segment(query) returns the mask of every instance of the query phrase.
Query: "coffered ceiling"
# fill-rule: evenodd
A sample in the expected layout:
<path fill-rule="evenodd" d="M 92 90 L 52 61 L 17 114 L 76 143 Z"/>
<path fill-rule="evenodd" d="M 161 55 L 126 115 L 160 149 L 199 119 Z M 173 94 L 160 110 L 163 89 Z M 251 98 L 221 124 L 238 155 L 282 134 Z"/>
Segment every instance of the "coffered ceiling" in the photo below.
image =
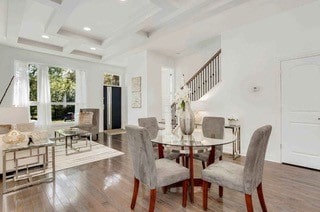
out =
<path fill-rule="evenodd" d="M 200 43 L 220 34 L 225 30 L 269 16 L 310 2 L 315 0 L 0 0 L 0 43 L 26 49 L 96 62 L 105 63 L 115 63 L 119 65 L 125 65 L 125 57 L 134 52 L 146 49 L 151 49 L 175 57 L 190 53 Z"/>

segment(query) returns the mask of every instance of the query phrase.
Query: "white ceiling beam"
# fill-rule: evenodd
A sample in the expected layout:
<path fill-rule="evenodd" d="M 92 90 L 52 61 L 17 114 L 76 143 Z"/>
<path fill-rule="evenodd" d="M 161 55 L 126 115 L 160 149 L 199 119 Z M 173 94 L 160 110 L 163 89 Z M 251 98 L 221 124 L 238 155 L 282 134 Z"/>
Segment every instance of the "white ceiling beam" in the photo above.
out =
<path fill-rule="evenodd" d="M 149 5 L 146 7 L 141 9 L 136 15 L 136 16 L 131 19 L 128 23 L 124 25 L 119 27 L 118 30 L 116 30 L 108 35 L 106 37 L 103 41 L 102 46 L 107 47 L 111 45 L 115 42 L 117 42 L 125 36 L 127 36 L 135 33 L 141 30 L 141 29 L 140 25 L 147 19 L 152 17 L 161 11 L 162 10 L 157 7 L 153 5 Z M 140 32 L 139 36 L 146 37 L 146 35 Z M 151 11 L 146 15 L 149 17 L 146 17 L 145 11 Z"/>
<path fill-rule="evenodd" d="M 82 42 L 83 43 L 88 44 L 101 46 L 102 44 L 102 40 L 100 40 L 93 38 L 89 37 L 74 33 L 70 31 L 66 30 L 62 28 L 58 31 L 57 36 L 60 36 L 64 38 L 65 39 L 72 40 L 70 39 L 77 40 L 78 40 Z"/>
<path fill-rule="evenodd" d="M 170 9 L 174 8 L 174 5 L 172 4 L 172 0 L 150 0 L 150 2 L 151 2 L 159 7 L 163 9 Z"/>
<path fill-rule="evenodd" d="M 18 39 L 22 22 L 23 18 L 24 12 L 27 2 L 26 0 L 10 0 L 9 2 L 8 0 L 7 26 L 7 30 L 6 35 L 8 40 L 16 43 Z"/>
<path fill-rule="evenodd" d="M 61 6 L 56 8 L 49 20 L 45 30 L 46 33 L 50 34 L 54 34 L 58 32 L 59 30 L 63 25 L 67 19 L 78 5 L 84 1 L 85 0 L 63 0 Z"/>
<path fill-rule="evenodd" d="M 32 0 L 39 3 L 53 8 L 57 8 L 57 7 L 61 6 L 62 2 L 62 0 Z"/>
<path fill-rule="evenodd" d="M 217 2 L 210 0 L 205 0 L 200 3 L 185 10 L 178 15 L 174 16 L 170 19 L 156 26 L 156 30 L 152 31 L 150 37 L 151 39 L 155 39 L 169 33 L 170 32 L 177 31 L 181 29 L 190 25 L 190 23 L 194 23 L 200 21 L 218 14 L 226 10 L 244 3 L 250 0 L 222 0 Z"/>
<path fill-rule="evenodd" d="M 81 46 L 82 42 L 79 40 L 71 40 L 73 41 L 69 41 L 69 43 L 63 47 L 63 52 L 67 54 L 70 54 L 73 50 L 77 49 L 77 47 Z"/>

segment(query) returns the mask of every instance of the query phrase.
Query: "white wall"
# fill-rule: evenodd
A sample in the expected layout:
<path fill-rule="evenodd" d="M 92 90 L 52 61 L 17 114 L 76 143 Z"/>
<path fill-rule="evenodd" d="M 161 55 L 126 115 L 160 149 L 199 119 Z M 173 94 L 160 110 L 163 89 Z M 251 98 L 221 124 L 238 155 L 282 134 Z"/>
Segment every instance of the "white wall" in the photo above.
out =
<path fill-rule="evenodd" d="M 222 62 L 222 82 L 217 89 L 208 96 L 205 106 L 209 112 L 208 115 L 221 115 L 227 117 L 234 114 L 240 118 L 242 130 L 241 138 L 242 142 L 241 144 L 242 154 L 245 154 L 252 134 L 255 129 L 265 124 L 271 124 L 273 128 L 266 156 L 267 160 L 281 162 L 280 148 L 281 140 L 281 110 L 280 97 L 281 93 L 280 88 L 280 60 L 309 55 L 316 53 L 320 53 L 320 3 L 319 1 L 290 11 L 264 19 L 260 21 L 226 32 L 221 35 Z M 252 92 L 252 86 L 259 86 L 260 92 Z"/>
<path fill-rule="evenodd" d="M 1 45 L 0 46 L 0 96 L 2 96 L 6 87 L 14 73 L 14 61 L 17 60 L 29 62 L 40 63 L 44 64 L 57 66 L 70 68 L 85 71 L 87 79 L 87 107 L 100 108 L 100 131 L 104 130 L 103 129 L 103 73 L 111 73 L 120 75 L 122 82 L 120 83 L 124 84 L 124 75 L 125 69 L 119 67 L 95 63 L 53 55 L 29 51 L 10 47 Z M 9 106 L 12 104 L 13 84 L 3 102 L 1 106 Z M 126 122 L 126 115 L 123 115 L 123 122 Z M 126 103 L 125 95 L 123 95 L 123 102 Z"/>
<path fill-rule="evenodd" d="M 165 68 L 170 69 L 174 69 L 175 65 L 174 59 L 152 51 L 148 51 L 147 54 L 147 62 L 148 96 L 148 111 L 147 113 L 149 117 L 155 117 L 158 119 L 156 120 L 161 120 L 163 116 L 162 115 L 162 91 L 163 93 L 161 80 L 162 78 L 162 69 Z"/>
<path fill-rule="evenodd" d="M 155 117 L 159 120 L 161 120 L 162 114 L 162 104 L 161 99 L 162 95 L 161 80 L 161 72 L 162 68 L 174 68 L 174 59 L 152 51 L 142 51 L 144 52 L 137 53 L 129 57 L 128 62 L 126 77 L 127 92 L 128 98 L 128 124 L 138 124 L 137 119 L 143 117 Z M 131 77 L 137 77 L 142 76 L 142 108 L 131 108 Z"/>
<path fill-rule="evenodd" d="M 147 115 L 147 53 L 148 52 L 144 51 L 133 55 L 128 58 L 128 64 L 126 72 L 126 87 L 128 104 L 127 105 L 127 124 L 131 124 L 136 125 L 138 124 L 137 120 L 141 117 L 146 117 Z M 138 77 L 140 76 L 141 78 L 141 91 L 142 89 L 141 95 L 142 101 L 141 108 L 132 108 L 131 105 L 132 97 L 131 84 L 132 86 L 131 79 L 134 77 Z"/>

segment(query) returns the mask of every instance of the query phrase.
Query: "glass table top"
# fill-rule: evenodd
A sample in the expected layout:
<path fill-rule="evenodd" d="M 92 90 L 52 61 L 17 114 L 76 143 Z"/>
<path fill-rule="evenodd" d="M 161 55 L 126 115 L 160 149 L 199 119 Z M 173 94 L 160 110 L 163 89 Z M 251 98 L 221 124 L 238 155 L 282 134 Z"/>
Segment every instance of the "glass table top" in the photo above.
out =
<path fill-rule="evenodd" d="M 58 133 L 63 136 L 73 136 L 80 135 L 89 134 L 90 132 L 77 128 L 69 128 L 67 129 L 61 129 L 54 131 L 57 133 Z"/>
<path fill-rule="evenodd" d="M 156 138 L 152 138 L 151 140 L 154 144 L 155 143 L 166 145 L 176 146 L 197 147 L 205 147 L 223 145 L 235 142 L 237 138 L 236 137 L 232 132 L 226 131 L 225 131 L 223 139 L 208 138 L 203 136 L 202 132 L 203 131 L 199 129 L 195 129 L 192 135 L 188 136 L 184 135 L 182 135 L 180 129 L 177 129 L 176 132 L 170 132 L 162 130 L 159 130 Z"/>
<path fill-rule="evenodd" d="M 2 147 L 2 151 L 4 152 L 17 151 L 27 149 L 34 147 L 38 147 L 53 146 L 55 144 L 54 141 L 52 141 L 48 139 L 43 139 L 45 140 L 37 141 L 28 145 L 28 142 L 23 142 L 15 144 L 9 144 L 3 143 Z"/>

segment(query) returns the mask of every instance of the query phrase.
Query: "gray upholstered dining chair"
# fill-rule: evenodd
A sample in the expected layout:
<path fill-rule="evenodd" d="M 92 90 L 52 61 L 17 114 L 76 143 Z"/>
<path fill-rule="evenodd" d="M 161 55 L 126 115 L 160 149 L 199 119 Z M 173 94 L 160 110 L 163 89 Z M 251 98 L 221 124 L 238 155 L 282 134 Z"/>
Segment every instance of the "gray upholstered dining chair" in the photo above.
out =
<path fill-rule="evenodd" d="M 146 128 L 148 132 L 151 139 L 153 139 L 157 137 L 159 129 L 160 131 L 161 129 L 158 124 L 156 117 L 147 117 L 145 118 L 139 118 L 138 121 L 139 126 L 142 127 Z M 164 152 L 165 154 L 165 158 L 172 160 L 174 160 L 175 159 L 177 163 L 181 162 L 179 161 L 180 153 L 178 152 L 174 152 L 169 150 Z M 155 152 L 155 158 L 158 158 L 158 154 Z M 156 151 L 157 146 L 155 144 L 155 151 Z"/>
<path fill-rule="evenodd" d="M 208 138 L 212 138 L 223 139 L 224 133 L 225 119 L 222 117 L 204 117 L 202 123 L 202 128 L 203 136 Z M 194 155 L 194 159 L 201 160 L 202 162 L 203 169 L 205 168 L 205 164 L 208 160 L 209 159 L 210 151 L 205 151 L 207 152 L 202 152 L 195 154 Z M 220 146 L 216 146 L 215 149 L 215 160 L 220 159 L 221 161 L 223 152 L 222 145 Z"/>
<path fill-rule="evenodd" d="M 253 191 L 257 188 L 258 195 L 261 206 L 263 211 L 266 212 L 267 210 L 263 195 L 262 186 L 263 169 L 267 145 L 272 130 L 272 126 L 267 125 L 257 129 L 253 134 L 251 138 L 246 157 L 245 165 L 243 166 L 230 162 L 222 161 L 212 164 L 202 171 L 203 187 L 203 209 L 207 211 L 208 188 L 209 184 L 214 183 L 227 188 L 236 190 L 245 194 L 246 205 L 249 212 L 253 211 L 252 199 L 252 195 Z M 219 192 L 219 196 L 222 197 L 223 193 Z"/>
<path fill-rule="evenodd" d="M 129 149 L 132 159 L 133 163 L 134 177 L 134 188 L 131 205 L 131 209 L 134 209 L 137 197 L 139 187 L 139 183 L 141 182 L 150 188 L 150 196 L 149 211 L 154 211 L 156 198 L 156 187 L 162 187 L 167 186 L 175 183 L 182 182 L 183 186 L 183 191 L 182 206 L 186 208 L 187 194 L 187 189 L 189 177 L 189 170 L 186 168 L 170 160 L 165 158 L 154 160 L 152 144 L 150 140 L 149 134 L 145 128 L 136 126 L 126 126 L 126 130 L 128 138 Z"/>

